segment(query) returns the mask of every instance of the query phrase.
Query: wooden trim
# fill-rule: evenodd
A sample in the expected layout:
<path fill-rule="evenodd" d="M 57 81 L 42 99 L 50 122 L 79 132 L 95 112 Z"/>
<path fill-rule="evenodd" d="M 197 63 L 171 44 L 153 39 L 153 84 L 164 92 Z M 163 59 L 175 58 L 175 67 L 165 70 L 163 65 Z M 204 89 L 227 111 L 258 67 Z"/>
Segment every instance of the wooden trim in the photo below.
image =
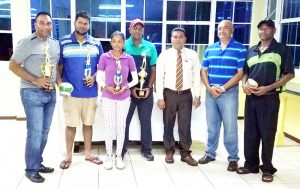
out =
<path fill-rule="evenodd" d="M 297 138 L 285 132 L 284 131 L 284 136 L 300 144 L 300 139 Z"/>
<path fill-rule="evenodd" d="M 16 116 L 0 116 L 0 120 L 9 120 L 16 119 Z"/>

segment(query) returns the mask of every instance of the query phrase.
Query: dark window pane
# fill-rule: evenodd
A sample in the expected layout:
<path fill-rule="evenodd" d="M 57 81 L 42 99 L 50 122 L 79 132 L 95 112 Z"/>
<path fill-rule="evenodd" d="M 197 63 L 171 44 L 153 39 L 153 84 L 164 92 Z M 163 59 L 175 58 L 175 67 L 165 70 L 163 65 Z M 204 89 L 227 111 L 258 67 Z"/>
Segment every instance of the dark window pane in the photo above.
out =
<path fill-rule="evenodd" d="M 298 46 L 288 46 L 290 49 L 292 54 L 294 66 L 297 70 L 298 69 L 300 68 L 300 47 Z"/>
<path fill-rule="evenodd" d="M 250 2 L 236 2 L 235 5 L 235 10 L 234 21 L 237 22 L 249 22 L 247 23 L 251 22 L 252 8 L 252 3 Z"/>
<path fill-rule="evenodd" d="M 209 20 L 210 16 L 210 2 L 203 2 L 175 1 L 168 1 L 167 4 L 167 20 L 187 21 L 192 21 L 201 20 L 205 21 Z"/>
<path fill-rule="evenodd" d="M 145 20 L 150 21 L 162 21 L 162 12 L 163 4 L 163 0 L 146 0 L 145 11 Z"/>
<path fill-rule="evenodd" d="M 110 40 L 110 35 L 115 31 L 120 31 L 121 26 L 120 22 L 99 22 L 93 21 L 91 27 L 92 33 L 91 31 L 92 36 L 96 37 L 97 38 L 109 38 Z"/>
<path fill-rule="evenodd" d="M 70 15 L 70 0 L 52 0 L 52 17 L 55 18 L 68 18 L 72 17 Z"/>
<path fill-rule="evenodd" d="M 160 44 L 155 44 L 155 45 L 157 52 L 158 55 L 161 53 L 162 45 Z"/>
<path fill-rule="evenodd" d="M 63 37 L 65 35 L 71 33 L 70 28 L 71 28 L 70 23 L 71 25 L 71 21 L 67 20 L 55 20 L 54 18 L 53 23 L 53 37 L 57 39 L 59 39 Z"/>
<path fill-rule="evenodd" d="M 210 20 L 211 4 L 210 2 L 197 2 L 196 6 L 197 4 L 196 11 L 197 11 L 196 16 L 196 21 L 208 21 Z"/>
<path fill-rule="evenodd" d="M 209 26 L 207 25 L 197 25 L 196 28 L 195 39 L 195 43 L 198 44 L 208 44 L 209 36 Z"/>
<path fill-rule="evenodd" d="M 282 25 L 281 42 L 285 44 L 295 44 L 300 45 L 300 22 L 295 22 L 291 23 L 287 23 L 283 24 Z"/>
<path fill-rule="evenodd" d="M 91 16 L 92 17 L 96 17 L 99 19 L 113 18 L 117 18 L 120 19 L 121 11 L 121 0 L 84 0 L 86 1 L 80 0 L 76 0 L 76 12 L 83 10 L 89 12 Z"/>
<path fill-rule="evenodd" d="M 11 30 L 11 13 L 10 9 L 11 11 L 10 1 L 5 1 L 7 2 L 0 3 L 0 30 Z"/>
<path fill-rule="evenodd" d="M 144 20 L 143 18 L 144 2 L 143 0 L 126 0 L 126 20 L 130 21 L 136 18 L 138 18 L 142 20 Z"/>
<path fill-rule="evenodd" d="M 283 10 L 283 16 L 284 20 L 286 18 L 293 18 L 300 17 L 300 1 L 298 0 L 286 0 L 284 1 Z"/>
<path fill-rule="evenodd" d="M 34 18 L 38 12 L 44 11 L 50 13 L 50 0 L 36 1 L 38 0 L 32 0 L 30 1 L 31 5 L 31 17 Z"/>
<path fill-rule="evenodd" d="M 243 44 L 249 44 L 250 37 L 250 33 L 251 25 L 249 24 L 234 24 L 234 34 L 233 32 L 234 39 Z"/>
<path fill-rule="evenodd" d="M 162 32 L 161 34 L 162 28 L 162 24 L 160 23 L 151 24 L 147 23 L 145 24 L 144 35 L 144 39 L 153 43 L 161 43 L 162 41 Z"/>
<path fill-rule="evenodd" d="M 4 33 L 0 33 L 0 39 L 1 43 L 0 48 L 0 60 L 3 60 L 8 61 L 10 58 L 12 54 L 12 34 Z"/>
<path fill-rule="evenodd" d="M 233 8 L 233 2 L 217 2 L 216 15 L 216 22 L 219 22 L 225 19 L 228 20 L 232 20 Z"/>
<path fill-rule="evenodd" d="M 185 29 L 186 37 L 187 38 L 186 43 L 189 44 L 194 44 L 195 42 L 195 34 L 196 36 L 195 29 L 195 25 L 167 25 L 167 37 L 166 41 L 167 43 L 171 43 L 171 34 L 172 30 L 176 27 L 181 27 Z"/>
<path fill-rule="evenodd" d="M 251 28 L 250 24 L 234 24 L 234 31 L 233 36 L 235 40 L 243 44 L 249 44 L 250 36 L 250 28 Z M 219 41 L 219 39 L 217 35 L 217 29 L 218 25 L 215 25 L 215 36 L 214 40 L 215 42 Z"/>

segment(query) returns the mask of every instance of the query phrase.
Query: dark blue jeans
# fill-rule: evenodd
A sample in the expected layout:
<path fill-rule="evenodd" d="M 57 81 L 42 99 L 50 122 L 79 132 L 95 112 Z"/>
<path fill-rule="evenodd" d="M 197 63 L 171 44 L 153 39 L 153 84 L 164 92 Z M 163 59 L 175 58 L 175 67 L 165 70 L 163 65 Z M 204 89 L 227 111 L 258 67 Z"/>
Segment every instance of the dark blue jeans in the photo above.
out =
<path fill-rule="evenodd" d="M 26 167 L 25 171 L 28 173 L 38 172 L 41 164 L 43 160 L 42 156 L 46 143 L 47 143 L 48 135 L 51 123 L 56 102 L 56 93 L 54 89 L 52 92 L 47 92 L 42 89 L 34 88 L 23 88 L 20 92 L 22 101 L 24 108 L 26 116 L 27 124 L 27 134 L 25 152 L 25 157 Z"/>
<path fill-rule="evenodd" d="M 144 99 L 138 99 L 132 96 L 131 97 L 131 102 L 129 110 L 126 121 L 125 138 L 122 153 L 123 156 L 127 151 L 127 149 L 129 138 L 129 128 L 134 112 L 136 108 L 137 107 L 141 128 L 141 152 L 144 153 L 151 153 L 152 147 L 152 137 L 151 122 L 151 118 L 153 106 L 153 93 L 152 88 L 148 97 Z"/>

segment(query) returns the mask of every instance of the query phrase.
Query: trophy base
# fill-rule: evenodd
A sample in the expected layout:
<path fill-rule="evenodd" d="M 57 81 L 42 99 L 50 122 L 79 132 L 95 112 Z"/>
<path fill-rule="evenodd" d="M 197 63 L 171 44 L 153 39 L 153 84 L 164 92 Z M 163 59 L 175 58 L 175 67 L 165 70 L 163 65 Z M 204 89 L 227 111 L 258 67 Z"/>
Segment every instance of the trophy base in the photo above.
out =
<path fill-rule="evenodd" d="M 137 96 L 140 97 L 145 97 L 146 95 L 146 94 L 145 90 L 141 89 L 140 89 L 138 90 L 137 91 Z"/>
<path fill-rule="evenodd" d="M 114 89 L 115 92 L 118 92 L 122 89 L 121 88 L 120 86 L 116 86 Z"/>

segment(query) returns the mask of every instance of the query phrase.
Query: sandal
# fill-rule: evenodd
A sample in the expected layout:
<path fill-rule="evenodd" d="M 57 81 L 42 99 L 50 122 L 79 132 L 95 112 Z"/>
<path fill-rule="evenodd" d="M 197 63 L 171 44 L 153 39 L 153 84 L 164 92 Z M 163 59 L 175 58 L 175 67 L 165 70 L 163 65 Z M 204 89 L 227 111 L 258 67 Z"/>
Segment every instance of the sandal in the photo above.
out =
<path fill-rule="evenodd" d="M 71 160 L 63 160 L 60 164 L 59 168 L 60 167 L 62 169 L 68 169 L 70 165 L 72 162 Z"/>
<path fill-rule="evenodd" d="M 272 175 L 268 173 L 263 173 L 262 177 L 262 181 L 265 182 L 272 182 L 273 180 L 273 175 Z"/>
<path fill-rule="evenodd" d="M 87 158 L 84 160 L 89 161 L 95 164 L 100 165 L 98 164 L 103 164 L 103 162 L 100 158 L 96 156 L 91 156 L 93 157 Z"/>
<path fill-rule="evenodd" d="M 248 168 L 244 167 L 239 167 L 236 171 L 237 174 L 249 174 L 250 172 L 250 170 Z"/>

